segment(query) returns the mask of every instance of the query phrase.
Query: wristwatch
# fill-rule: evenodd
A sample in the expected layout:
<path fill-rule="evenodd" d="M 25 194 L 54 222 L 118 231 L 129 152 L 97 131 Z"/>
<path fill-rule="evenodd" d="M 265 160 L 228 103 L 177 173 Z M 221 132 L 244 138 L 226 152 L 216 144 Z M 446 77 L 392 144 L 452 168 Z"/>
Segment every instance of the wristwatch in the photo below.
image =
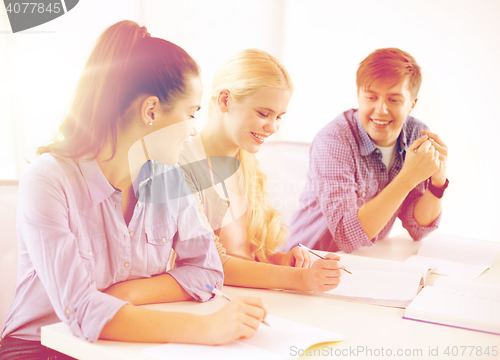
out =
<path fill-rule="evenodd" d="M 428 187 L 428 188 L 433 195 L 438 198 L 442 198 L 445 190 L 448 186 L 449 185 L 449 181 L 450 180 L 446 179 L 445 184 L 441 187 L 437 187 L 433 185 L 431 180 L 429 178 Z"/>

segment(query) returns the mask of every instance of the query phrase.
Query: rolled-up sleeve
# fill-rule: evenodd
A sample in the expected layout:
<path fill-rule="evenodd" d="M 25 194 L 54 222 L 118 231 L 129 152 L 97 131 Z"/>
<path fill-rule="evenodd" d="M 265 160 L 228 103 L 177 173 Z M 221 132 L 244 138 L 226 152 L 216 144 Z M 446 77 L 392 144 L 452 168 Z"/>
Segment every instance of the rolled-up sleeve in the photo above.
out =
<path fill-rule="evenodd" d="M 212 230 L 205 225 L 198 211 L 196 202 L 193 195 L 188 195 L 179 199 L 178 234 L 175 236 L 173 248 L 177 255 L 176 264 L 178 266 L 168 272 L 195 300 L 202 301 L 206 301 L 212 298 L 213 294 L 206 289 L 207 284 L 217 288 L 221 287 L 223 283 L 224 277 L 222 265 L 218 252 L 212 237 Z"/>
<path fill-rule="evenodd" d="M 326 220 L 327 226 L 334 239 L 335 244 L 342 250 L 346 252 L 351 252 L 360 247 L 373 245 L 376 239 L 370 240 L 364 231 L 359 221 L 357 213 L 358 209 L 362 204 L 356 192 L 357 186 L 355 176 L 356 167 L 351 153 L 348 139 L 340 136 L 331 137 L 327 135 L 316 138 L 311 147 L 310 159 L 311 163 L 310 168 L 312 175 L 312 182 L 322 214 Z"/>
<path fill-rule="evenodd" d="M 426 226 L 418 224 L 414 217 L 414 210 L 416 205 L 426 191 L 427 185 L 429 180 L 426 180 L 418 185 L 412 190 L 403 203 L 401 211 L 398 215 L 402 222 L 403 227 L 407 230 L 410 236 L 415 240 L 419 240 L 423 238 L 433 231 L 437 229 L 441 220 L 442 211 L 439 215 L 432 223 Z"/>
<path fill-rule="evenodd" d="M 39 277 L 54 310 L 60 320 L 68 325 L 71 332 L 77 336 L 92 341 L 96 341 L 105 325 L 126 302 L 98 291 L 90 273 L 88 265 L 80 253 L 77 239 L 70 229 L 70 221 L 69 212 L 78 210 L 69 208 L 63 184 L 50 180 L 39 174 L 29 174 L 22 179 L 19 192 L 18 215 L 18 235 L 24 242 L 34 267 L 34 275 Z"/>

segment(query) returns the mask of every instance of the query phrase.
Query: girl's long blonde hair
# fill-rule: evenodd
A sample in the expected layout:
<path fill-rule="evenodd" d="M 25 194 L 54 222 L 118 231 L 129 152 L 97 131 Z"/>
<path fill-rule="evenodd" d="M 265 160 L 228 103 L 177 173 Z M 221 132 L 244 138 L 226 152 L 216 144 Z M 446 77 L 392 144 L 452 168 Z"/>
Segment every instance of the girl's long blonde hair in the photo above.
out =
<path fill-rule="evenodd" d="M 217 108 L 217 99 L 221 90 L 228 90 L 231 96 L 238 102 L 245 97 L 265 88 L 273 88 L 293 90 L 293 86 L 290 76 L 284 67 L 275 57 L 264 51 L 256 49 L 249 49 L 238 52 L 221 65 L 214 78 L 208 112 L 212 113 Z M 287 236 L 287 230 L 280 220 L 281 216 L 277 210 L 271 206 L 268 200 L 266 189 L 267 176 L 260 170 L 259 163 L 255 156 L 240 148 L 238 158 L 241 164 L 243 174 L 242 185 L 245 191 L 248 206 L 247 225 L 247 237 L 252 245 L 252 255 L 263 261 L 269 261 L 268 256 L 275 254 L 279 246 L 283 244 Z"/>

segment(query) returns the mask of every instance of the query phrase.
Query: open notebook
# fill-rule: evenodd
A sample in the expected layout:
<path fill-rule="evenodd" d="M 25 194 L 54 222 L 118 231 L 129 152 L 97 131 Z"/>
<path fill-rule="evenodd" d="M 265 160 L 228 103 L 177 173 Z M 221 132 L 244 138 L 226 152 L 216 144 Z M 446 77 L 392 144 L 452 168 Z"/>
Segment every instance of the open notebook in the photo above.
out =
<path fill-rule="evenodd" d="M 433 273 L 441 275 L 452 275 L 471 278 L 475 278 L 490 267 L 497 252 L 500 251 L 500 244 L 447 235 L 435 234 L 430 238 L 422 241 L 422 245 L 417 254 L 408 258 L 405 262 L 413 264 L 419 264 L 434 268 Z"/>
<path fill-rule="evenodd" d="M 486 332 L 500 335 L 500 282 L 491 282 L 455 277 L 443 277 L 436 280 L 433 286 L 426 286 L 406 309 L 404 318 L 414 320 Z"/>
<path fill-rule="evenodd" d="M 339 287 L 324 293 L 320 293 L 286 290 L 284 291 L 322 297 L 330 297 L 335 299 L 380 305 L 392 307 L 405 308 L 415 297 L 424 285 L 430 269 L 424 265 L 415 265 L 397 261 L 378 259 L 346 254 L 341 254 L 341 260 L 346 268 L 350 270 L 353 274 L 343 273 Z"/>
<path fill-rule="evenodd" d="M 335 333 L 274 316 L 268 315 L 265 320 L 271 326 L 260 325 L 253 338 L 242 340 L 236 340 L 228 344 L 217 346 L 182 344 L 169 343 L 150 347 L 143 350 L 143 352 L 161 359 L 175 360 L 179 359 L 186 360 L 211 359 L 209 360 L 229 359 L 248 360 L 253 359 L 268 360 L 292 359 L 299 349 L 304 350 L 318 343 L 338 341 L 343 340 L 343 336 Z"/>

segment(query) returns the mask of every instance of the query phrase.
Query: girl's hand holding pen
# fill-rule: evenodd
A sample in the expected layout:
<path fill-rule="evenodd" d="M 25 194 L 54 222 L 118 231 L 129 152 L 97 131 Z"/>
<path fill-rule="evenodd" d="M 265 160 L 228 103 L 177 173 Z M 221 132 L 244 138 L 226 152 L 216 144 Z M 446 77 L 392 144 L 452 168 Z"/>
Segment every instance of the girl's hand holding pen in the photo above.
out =
<path fill-rule="evenodd" d="M 304 274 L 304 279 L 307 289 L 316 292 L 323 292 L 331 290 L 337 287 L 340 282 L 342 274 L 341 271 L 344 267 L 338 255 L 329 252 L 324 258 L 320 258 L 315 261 L 310 268 L 307 269 Z"/>
<path fill-rule="evenodd" d="M 309 283 L 309 289 L 315 292 L 323 292 L 331 290 L 336 287 L 337 287 L 340 282 L 341 273 L 340 269 L 350 274 L 353 274 L 348 270 L 346 269 L 342 262 L 340 262 L 340 256 L 333 253 L 328 253 L 324 256 L 321 255 L 302 244 L 300 242 L 297 247 L 313 255 L 319 259 L 314 262 L 310 270 L 305 276 L 310 278 L 306 280 L 306 284 Z"/>
<path fill-rule="evenodd" d="M 222 308 L 218 311 L 210 315 L 204 316 L 204 331 L 201 332 L 206 335 L 205 344 L 218 345 L 228 343 L 236 339 L 241 339 L 253 337 L 259 326 L 266 316 L 268 311 L 262 299 L 254 297 L 234 297 Z"/>

